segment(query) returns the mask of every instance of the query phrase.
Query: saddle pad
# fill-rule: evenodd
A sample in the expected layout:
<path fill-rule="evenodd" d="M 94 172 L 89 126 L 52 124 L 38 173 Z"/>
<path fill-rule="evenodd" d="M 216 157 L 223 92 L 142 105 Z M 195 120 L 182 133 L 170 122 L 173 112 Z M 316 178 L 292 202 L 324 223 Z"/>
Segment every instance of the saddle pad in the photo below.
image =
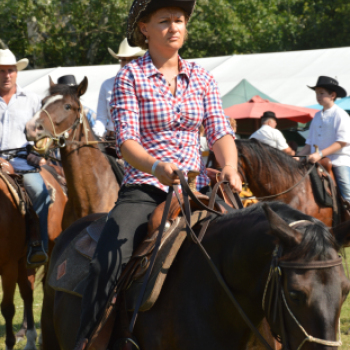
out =
<path fill-rule="evenodd" d="M 61 291 L 81 297 L 86 287 L 89 270 L 89 264 L 91 259 L 88 255 L 93 255 L 94 249 L 84 249 L 84 252 L 90 252 L 84 255 L 78 249 L 83 241 L 91 243 L 91 247 L 96 247 L 96 243 L 89 234 L 87 229 L 84 229 L 68 246 L 57 259 L 55 266 L 52 268 L 48 283 L 55 290 Z M 145 294 L 143 303 L 140 310 L 143 311 L 149 310 L 154 304 L 158 297 L 169 270 L 180 248 L 186 237 L 185 219 L 181 217 L 177 217 L 166 232 L 166 239 L 162 244 L 158 253 L 152 273 L 149 280 Z M 142 286 L 144 275 L 139 280 L 133 281 L 128 287 L 126 291 L 127 308 L 133 310 L 136 304 L 137 299 Z M 195 225 L 199 220 L 206 218 L 206 211 L 197 211 L 192 215 L 191 222 L 191 226 Z M 105 216 L 89 226 L 91 231 L 91 226 L 103 228 L 102 222 L 106 221 Z"/>
<path fill-rule="evenodd" d="M 327 191 L 324 186 L 324 181 L 327 181 L 326 178 L 322 178 L 325 180 L 322 180 L 320 176 L 316 167 L 315 167 L 310 174 L 310 177 L 312 185 L 313 192 L 316 202 L 320 205 L 327 207 L 333 207 L 333 201 L 331 196 Z"/>

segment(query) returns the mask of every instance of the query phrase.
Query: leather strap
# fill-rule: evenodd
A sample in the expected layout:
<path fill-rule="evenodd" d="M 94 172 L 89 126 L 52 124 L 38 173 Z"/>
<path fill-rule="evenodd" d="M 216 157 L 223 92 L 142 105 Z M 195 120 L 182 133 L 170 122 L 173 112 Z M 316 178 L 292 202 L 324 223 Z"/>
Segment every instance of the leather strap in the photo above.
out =
<path fill-rule="evenodd" d="M 144 296 L 146 289 L 155 261 L 157 254 L 161 244 L 161 240 L 164 230 L 171 204 L 173 191 L 173 187 L 170 187 L 167 197 L 162 219 L 154 249 L 151 258 L 150 263 L 143 282 L 141 291 L 138 297 L 135 309 L 131 320 L 129 326 L 129 332 L 132 333 L 134 328 L 138 313 L 143 301 Z"/>

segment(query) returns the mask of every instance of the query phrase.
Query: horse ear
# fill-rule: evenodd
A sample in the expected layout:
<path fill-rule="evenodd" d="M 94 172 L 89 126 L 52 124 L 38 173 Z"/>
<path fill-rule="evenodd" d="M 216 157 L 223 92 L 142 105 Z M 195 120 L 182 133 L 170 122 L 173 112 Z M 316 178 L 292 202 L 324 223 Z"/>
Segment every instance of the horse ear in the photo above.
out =
<path fill-rule="evenodd" d="M 330 229 L 330 231 L 335 238 L 340 248 L 341 247 L 346 247 L 350 246 L 350 221 L 346 221 L 335 227 Z"/>
<path fill-rule="evenodd" d="M 88 87 L 88 80 L 86 76 L 84 78 L 78 86 L 77 89 L 78 98 L 79 97 L 85 94 L 86 91 Z"/>
<path fill-rule="evenodd" d="M 300 244 L 302 238 L 302 234 L 298 231 L 290 227 L 278 214 L 273 211 L 267 203 L 262 203 L 262 207 L 269 222 L 271 230 L 270 234 L 276 237 L 280 243 L 286 248 L 289 247 L 293 247 Z"/>
<path fill-rule="evenodd" d="M 49 82 L 50 88 L 54 86 L 55 84 L 52 79 L 50 75 L 49 78 Z"/>

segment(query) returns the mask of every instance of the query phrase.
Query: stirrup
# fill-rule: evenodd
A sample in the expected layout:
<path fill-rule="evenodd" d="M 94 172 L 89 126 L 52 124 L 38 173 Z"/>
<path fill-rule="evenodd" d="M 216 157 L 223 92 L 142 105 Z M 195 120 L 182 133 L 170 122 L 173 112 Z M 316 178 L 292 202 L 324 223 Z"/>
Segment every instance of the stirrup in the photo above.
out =
<path fill-rule="evenodd" d="M 129 337 L 130 338 L 122 338 L 117 340 L 113 347 L 113 350 L 140 350 L 140 346 L 137 344 L 136 340 Z"/>
<path fill-rule="evenodd" d="M 36 241 L 31 244 L 28 249 L 27 258 L 27 268 L 36 268 L 44 264 L 48 261 L 48 256 L 45 250 L 44 246 L 43 241 Z M 41 253 L 36 256 L 37 257 L 35 258 L 40 258 L 33 261 L 30 259 L 36 255 L 39 252 Z M 34 250 L 34 255 L 33 253 Z"/>

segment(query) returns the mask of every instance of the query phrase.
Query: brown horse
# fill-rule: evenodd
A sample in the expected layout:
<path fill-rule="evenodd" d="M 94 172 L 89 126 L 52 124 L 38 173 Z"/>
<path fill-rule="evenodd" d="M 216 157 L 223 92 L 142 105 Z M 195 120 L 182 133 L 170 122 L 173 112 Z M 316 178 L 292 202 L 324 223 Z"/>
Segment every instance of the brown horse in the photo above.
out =
<path fill-rule="evenodd" d="M 87 90 L 88 82 L 86 77 L 78 86 L 55 85 L 50 78 L 50 95 L 43 100 L 43 107 L 27 125 L 27 138 L 36 141 L 37 152 L 46 153 L 51 148 L 60 146 L 61 159 L 68 187 L 68 199 L 64 213 L 62 227 L 66 228 L 78 219 L 92 213 L 107 212 L 111 210 L 118 197 L 119 186 L 110 164 L 107 158 L 100 149 L 88 122 L 82 111 L 82 106 L 79 99 Z"/>
<path fill-rule="evenodd" d="M 248 140 L 236 140 L 236 143 L 239 155 L 239 168 L 254 195 L 258 197 L 277 195 L 265 200 L 269 201 L 278 200 L 288 204 L 304 213 L 312 216 L 324 222 L 328 227 L 332 227 L 332 218 L 333 212 L 332 208 L 322 206 L 317 203 L 314 196 L 310 179 L 306 174 L 308 169 L 303 162 L 298 161 L 284 153 L 255 139 Z M 299 184 L 286 193 L 278 195 L 287 190 L 299 182 Z"/>
<path fill-rule="evenodd" d="M 286 300 L 277 314 L 278 319 L 270 324 L 275 334 L 282 337 L 283 342 L 288 343 L 290 350 L 296 350 L 305 339 L 305 335 L 292 317 L 291 312 L 309 335 L 336 344 L 341 306 L 350 290 L 350 283 L 346 277 L 338 255 L 339 247 L 350 242 L 349 225 L 334 229 L 333 237 L 323 223 L 284 204 L 275 202 L 269 204 L 261 203 L 224 216 L 215 220 L 210 224 L 203 243 L 213 261 L 222 273 L 227 284 L 249 318 L 257 326 L 265 316 L 270 315 L 269 294 L 274 291 L 268 277 L 276 245 L 282 248 L 282 256 L 277 263 L 288 265 L 283 271 L 280 283 L 280 290 Z M 233 349 L 244 350 L 252 333 L 215 278 L 198 247 L 189 240 L 181 248 L 176 259 L 169 272 L 159 298 L 151 310 L 140 313 L 136 323 L 135 334 L 141 349 L 148 350 Z M 45 337 L 44 350 L 64 350 L 73 349 L 79 322 L 81 298 L 61 292 L 55 292 L 51 289 L 49 294 L 50 304 L 54 305 L 52 329 L 48 330 L 50 337 Z M 61 251 L 91 221 L 85 218 L 75 223 L 61 235 L 53 254 L 51 264 L 57 257 L 57 252 Z M 319 344 L 311 344 L 307 342 L 302 350 L 329 349 Z M 114 348 L 113 341 L 107 348 Z M 263 310 L 262 300 L 266 300 Z M 281 294 L 275 296 L 283 299 Z"/>
<path fill-rule="evenodd" d="M 110 164 L 104 153 L 100 149 L 86 118 L 82 113 L 82 108 L 79 98 L 85 93 L 88 83 L 86 78 L 76 87 L 54 84 L 50 77 L 50 95 L 43 102 L 43 108 L 27 125 L 27 138 L 35 141 L 37 149 L 40 153 L 45 153 L 59 144 L 62 163 L 68 187 L 68 201 L 66 205 L 62 224 L 63 228 L 67 228 L 77 220 L 90 214 L 107 212 L 111 210 L 118 198 L 119 186 Z M 44 297 L 42 315 L 42 337 L 43 345 L 50 340 L 53 319 L 50 313 L 53 307 L 47 299 L 47 285 L 44 290 Z"/>
<path fill-rule="evenodd" d="M 1 303 L 1 312 L 5 319 L 6 327 L 6 349 L 12 349 L 16 342 L 16 338 L 13 332 L 12 323 L 15 309 L 13 301 L 16 283 L 18 283 L 21 296 L 24 302 L 25 323 L 25 327 L 17 334 L 17 338 L 22 338 L 26 332 L 27 338 L 27 343 L 25 349 L 35 350 L 36 331 L 34 323 L 32 307 L 33 301 L 33 287 L 35 270 L 27 271 L 26 266 L 27 243 L 26 230 L 26 221 L 24 216 L 19 210 L 7 185 L 1 177 L 0 184 L 0 201 L 1 205 L 0 212 L 1 231 L 0 240 L 0 274 L 2 279 L 3 299 Z M 43 170 L 41 173 L 45 183 L 51 195 L 52 204 L 49 209 L 48 228 L 49 238 L 51 242 L 62 230 L 61 223 L 65 201 L 65 196 L 61 188 L 49 172 Z M 5 169 L 9 173 L 14 173 L 13 169 L 9 162 L 1 160 L 1 168 Z"/>

